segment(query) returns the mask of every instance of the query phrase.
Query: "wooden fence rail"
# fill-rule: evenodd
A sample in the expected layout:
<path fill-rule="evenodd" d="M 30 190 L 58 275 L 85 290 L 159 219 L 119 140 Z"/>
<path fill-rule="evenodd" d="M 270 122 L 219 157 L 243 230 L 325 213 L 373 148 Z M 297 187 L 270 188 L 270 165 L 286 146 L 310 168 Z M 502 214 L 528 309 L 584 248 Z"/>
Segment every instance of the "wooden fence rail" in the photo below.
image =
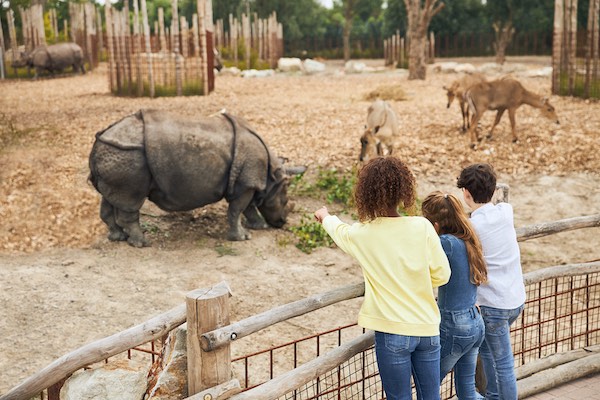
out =
<path fill-rule="evenodd" d="M 163 336 L 178 326 L 186 322 L 186 305 L 183 304 L 143 323 L 113 335 L 88 344 L 59 358 L 5 394 L 0 396 L 0 400 L 20 400 L 29 399 L 51 386 L 62 380 L 81 368 L 121 353 L 140 345 L 159 338 Z"/>

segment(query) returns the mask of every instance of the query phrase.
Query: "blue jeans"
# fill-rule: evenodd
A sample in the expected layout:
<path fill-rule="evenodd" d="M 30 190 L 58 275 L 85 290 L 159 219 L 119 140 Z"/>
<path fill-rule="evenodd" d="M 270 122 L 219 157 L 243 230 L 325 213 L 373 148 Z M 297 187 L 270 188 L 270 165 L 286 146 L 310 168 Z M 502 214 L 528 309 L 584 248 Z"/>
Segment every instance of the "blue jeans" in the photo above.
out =
<path fill-rule="evenodd" d="M 475 375 L 478 352 L 484 338 L 484 322 L 479 310 L 474 306 L 465 310 L 455 311 L 441 311 L 442 320 L 440 326 L 441 351 L 440 374 L 441 381 L 454 367 L 454 378 L 457 395 L 460 400 L 474 400 L 482 398 L 475 390 Z"/>
<path fill-rule="evenodd" d="M 440 400 L 440 381 L 439 377 L 440 367 L 440 336 L 422 337 L 406 336 L 375 331 L 375 347 L 378 366 L 383 388 L 388 400 L 412 400 L 411 374 L 416 387 L 417 397 L 420 400 Z"/>
<path fill-rule="evenodd" d="M 480 354 L 482 361 L 487 382 L 486 395 L 486 400 L 518 400 L 516 378 L 514 371 L 514 357 L 510 340 L 510 326 L 517 318 L 523 309 L 523 305 L 515 309 L 508 310 L 482 306 L 481 310 L 485 325 L 485 338 L 480 350 Z"/>

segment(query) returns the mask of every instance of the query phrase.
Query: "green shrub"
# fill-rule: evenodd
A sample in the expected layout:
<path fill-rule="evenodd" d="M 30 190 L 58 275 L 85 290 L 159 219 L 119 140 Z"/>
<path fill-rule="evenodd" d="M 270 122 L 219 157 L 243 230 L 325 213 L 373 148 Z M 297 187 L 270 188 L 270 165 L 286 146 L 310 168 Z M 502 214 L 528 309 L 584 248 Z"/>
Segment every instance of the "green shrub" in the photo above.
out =
<path fill-rule="evenodd" d="M 337 171 L 337 169 L 331 169 L 327 170 L 320 170 L 317 180 L 316 186 L 326 192 L 326 198 L 329 203 L 339 203 L 347 207 L 353 206 L 353 189 L 356 182 L 356 175 L 354 172 L 350 174 L 343 174 Z"/>
<path fill-rule="evenodd" d="M 323 228 L 320 223 L 315 221 L 308 215 L 304 215 L 301 220 L 300 225 L 289 228 L 296 236 L 298 240 L 296 247 L 305 253 L 310 254 L 315 248 L 324 246 L 329 247 L 335 243 Z"/>

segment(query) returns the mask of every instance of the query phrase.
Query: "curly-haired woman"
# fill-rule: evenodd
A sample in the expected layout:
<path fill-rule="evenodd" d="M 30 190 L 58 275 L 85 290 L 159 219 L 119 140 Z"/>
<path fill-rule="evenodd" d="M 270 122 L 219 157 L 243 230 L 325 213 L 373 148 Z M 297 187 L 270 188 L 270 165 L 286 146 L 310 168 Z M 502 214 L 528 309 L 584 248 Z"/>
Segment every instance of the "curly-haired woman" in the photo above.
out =
<path fill-rule="evenodd" d="M 440 333 L 441 345 L 441 367 L 440 378 L 443 379 L 454 367 L 454 377 L 457 395 L 460 400 L 475 400 L 483 398 L 475 391 L 475 378 L 477 358 L 485 333 L 484 322 L 479 308 L 476 304 L 478 286 L 487 281 L 487 269 L 480 241 L 464 210 L 460 200 L 453 195 L 435 191 L 427 196 L 422 204 L 422 213 L 434 226 L 440 237 L 441 243 L 449 260 L 452 273 L 449 282 L 438 289 L 438 304 L 441 315 Z"/>
<path fill-rule="evenodd" d="M 375 351 L 384 390 L 388 400 L 411 399 L 411 374 L 415 383 L 418 398 L 425 400 L 440 400 L 440 344 L 439 331 L 440 315 L 432 289 L 448 282 L 450 275 L 449 263 L 433 225 L 425 218 L 417 216 L 403 216 L 398 212 L 399 206 L 407 210 L 415 206 L 415 178 L 407 165 L 397 158 L 389 156 L 372 159 L 360 171 L 354 193 L 359 222 L 351 225 L 344 223 L 336 216 L 330 214 L 325 206 L 315 212 L 315 217 L 341 249 L 356 259 L 362 268 L 365 282 L 365 294 L 358 318 L 359 325 L 375 331 Z"/>

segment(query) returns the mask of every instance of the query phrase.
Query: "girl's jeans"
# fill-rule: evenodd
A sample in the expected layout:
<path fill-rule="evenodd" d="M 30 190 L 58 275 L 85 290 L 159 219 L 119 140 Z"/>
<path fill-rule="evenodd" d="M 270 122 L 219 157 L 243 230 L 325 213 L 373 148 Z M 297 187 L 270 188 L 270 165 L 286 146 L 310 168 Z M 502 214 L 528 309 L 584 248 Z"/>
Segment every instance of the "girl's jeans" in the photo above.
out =
<path fill-rule="evenodd" d="M 517 318 L 523 309 L 523 305 L 517 308 L 509 310 L 493 308 L 494 307 L 481 306 L 481 310 L 485 325 L 485 339 L 480 349 L 480 353 L 487 381 L 486 394 L 486 400 L 517 400 L 517 390 L 516 377 L 514 373 L 514 357 L 510 341 L 510 326 Z"/>
<path fill-rule="evenodd" d="M 474 400 L 482 398 L 475 391 L 475 375 L 478 352 L 484 338 L 484 324 L 483 319 L 478 308 L 474 306 L 467 309 L 458 311 L 441 311 L 442 320 L 440 326 L 441 352 L 440 375 L 441 381 L 454 367 L 454 378 L 457 395 L 460 400 Z"/>
<path fill-rule="evenodd" d="M 412 375 L 416 388 L 418 400 L 440 400 L 440 336 L 424 337 L 405 336 L 375 331 L 375 347 L 378 366 L 383 387 L 388 400 L 412 400 L 411 379 Z"/>

